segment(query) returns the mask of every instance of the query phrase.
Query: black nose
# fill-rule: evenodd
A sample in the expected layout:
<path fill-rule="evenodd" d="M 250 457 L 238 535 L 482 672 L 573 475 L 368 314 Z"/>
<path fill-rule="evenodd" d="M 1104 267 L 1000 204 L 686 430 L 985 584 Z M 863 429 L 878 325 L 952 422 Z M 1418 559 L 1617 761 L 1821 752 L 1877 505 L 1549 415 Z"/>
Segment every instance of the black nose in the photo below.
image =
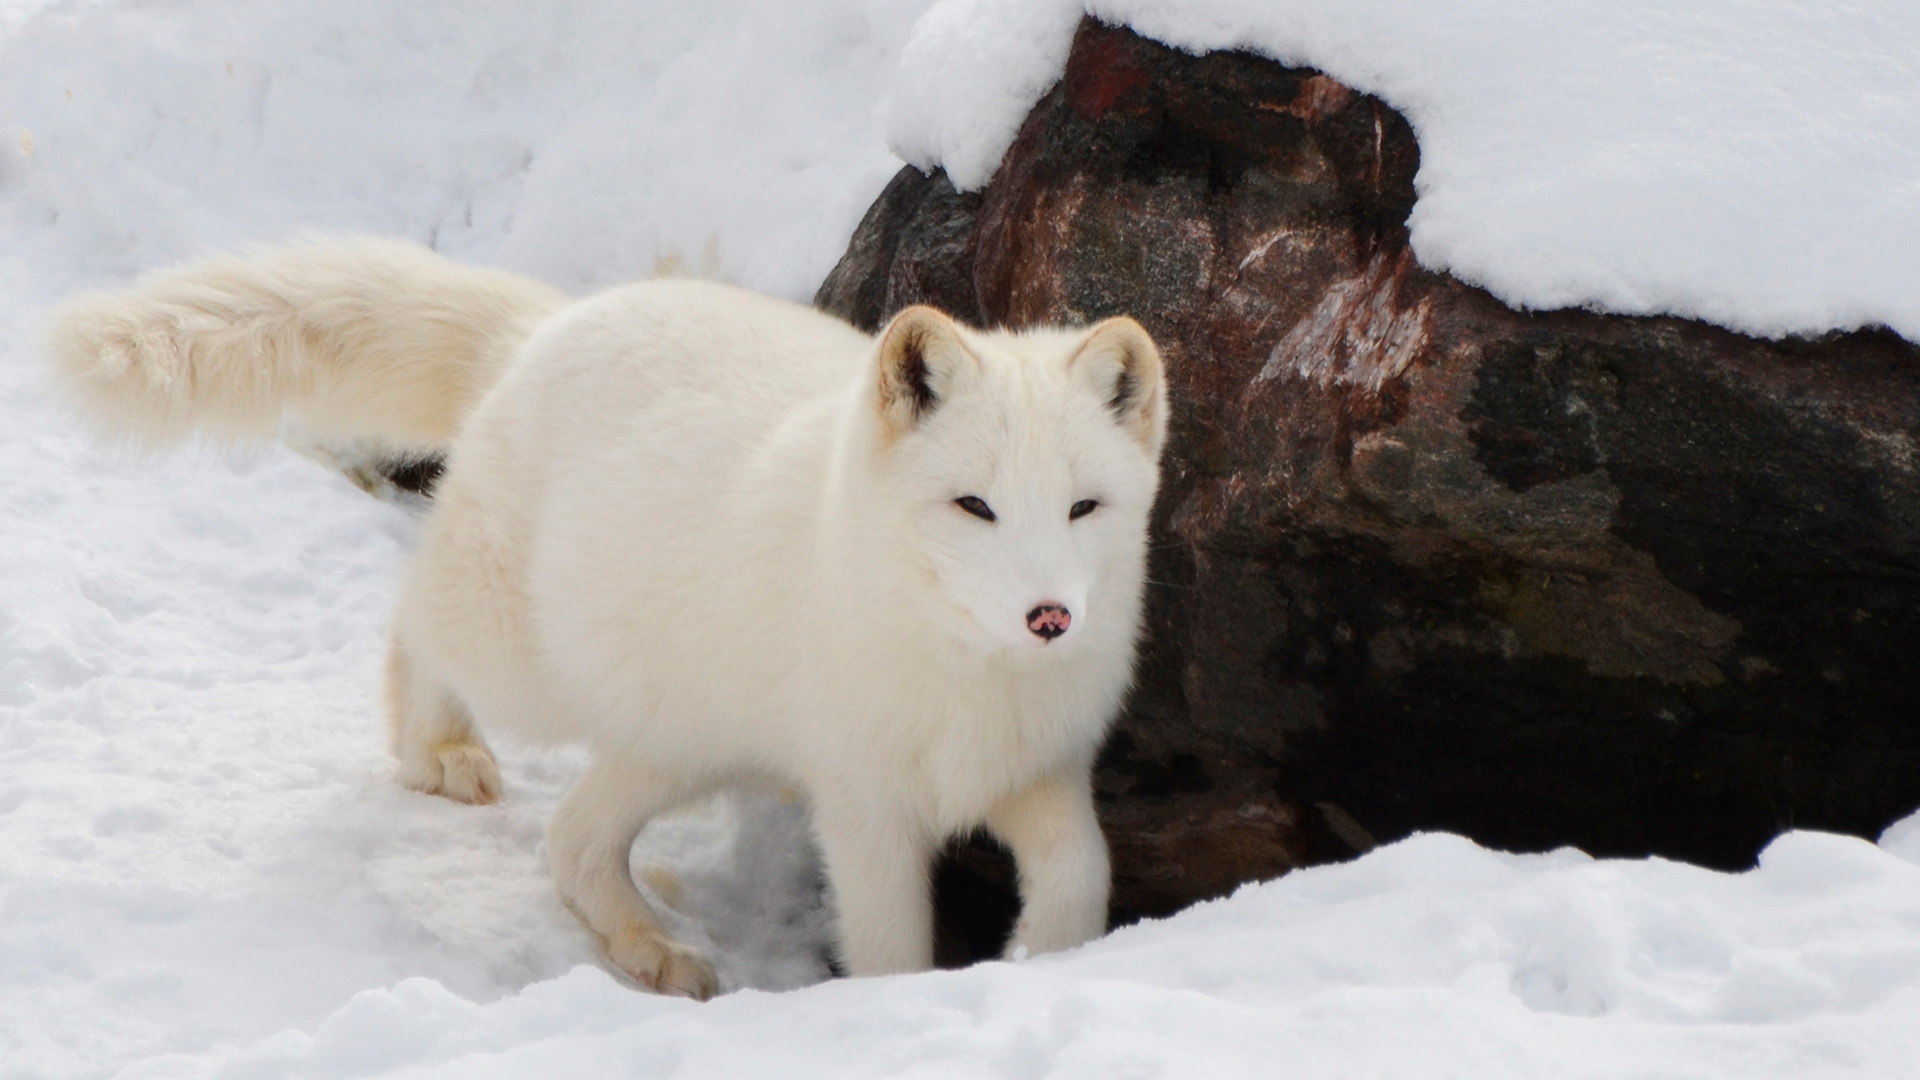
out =
<path fill-rule="evenodd" d="M 1049 603 L 1038 606 L 1027 614 L 1027 624 L 1031 632 L 1049 642 L 1067 632 L 1071 622 L 1070 612 L 1063 606 Z"/>

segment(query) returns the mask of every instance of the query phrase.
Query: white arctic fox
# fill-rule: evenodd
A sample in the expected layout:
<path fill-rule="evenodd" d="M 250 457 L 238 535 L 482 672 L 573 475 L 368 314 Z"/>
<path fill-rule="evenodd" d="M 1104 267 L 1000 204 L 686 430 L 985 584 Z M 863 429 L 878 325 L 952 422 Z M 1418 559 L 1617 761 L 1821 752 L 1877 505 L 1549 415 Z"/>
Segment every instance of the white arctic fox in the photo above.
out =
<path fill-rule="evenodd" d="M 929 859 L 947 836 L 985 824 L 1015 853 L 1024 907 L 1010 949 L 1060 950 L 1104 931 L 1110 870 L 1089 787 L 1092 757 L 1128 686 L 1140 626 L 1147 528 L 1168 412 L 1162 363 L 1148 334 L 1125 317 L 1074 330 L 974 332 L 928 306 L 903 310 L 876 338 L 809 308 L 717 284 L 674 280 L 630 285 L 576 303 L 539 282 L 457 265 L 407 243 L 356 239 L 217 258 L 153 276 L 128 293 L 79 297 L 57 312 L 48 342 L 62 378 L 103 427 L 133 441 L 161 444 L 197 428 L 234 438 L 273 434 L 288 416 L 313 431 L 450 454 L 394 619 L 387 677 L 392 743 L 404 784 L 466 802 L 493 801 L 502 779 L 475 724 L 543 741 L 584 740 L 594 758 L 549 825 L 549 858 L 558 890 L 624 972 L 655 989 L 705 997 L 717 989 L 711 964 L 668 936 L 629 876 L 629 848 L 648 818 L 723 786 L 774 781 L 804 790 L 838 904 L 841 960 L 854 975 L 912 971 L 932 964 Z"/>

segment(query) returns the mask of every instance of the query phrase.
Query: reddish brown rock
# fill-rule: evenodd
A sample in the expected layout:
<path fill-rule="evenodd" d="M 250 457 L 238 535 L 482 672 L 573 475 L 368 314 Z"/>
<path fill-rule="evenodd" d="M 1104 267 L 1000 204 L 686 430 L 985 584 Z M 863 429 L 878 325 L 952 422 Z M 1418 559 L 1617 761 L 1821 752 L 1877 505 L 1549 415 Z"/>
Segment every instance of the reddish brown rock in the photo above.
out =
<path fill-rule="evenodd" d="M 1511 850 L 1576 845 L 1598 855 L 1660 854 L 1721 867 L 1743 867 L 1778 830 L 1805 826 L 1870 835 L 1920 802 L 1920 534 L 1920 350 L 1885 331 L 1768 343 L 1691 321 L 1512 311 L 1478 289 L 1418 268 L 1406 245 L 1418 151 L 1409 125 L 1386 105 L 1319 74 L 1236 53 L 1193 57 L 1089 21 L 1079 31 L 1064 80 L 1035 109 L 987 190 L 957 195 L 944 177 L 904 169 L 876 204 L 816 302 L 869 328 L 906 303 L 929 301 L 985 326 L 1136 316 L 1163 346 L 1174 388 L 1174 430 L 1156 522 L 1151 625 L 1135 695 L 1103 759 L 1097 781 L 1115 857 L 1115 918 L 1164 912 L 1246 881 L 1422 829 L 1451 829 Z M 941 877 L 949 901 L 1004 870 L 975 849 Z"/>

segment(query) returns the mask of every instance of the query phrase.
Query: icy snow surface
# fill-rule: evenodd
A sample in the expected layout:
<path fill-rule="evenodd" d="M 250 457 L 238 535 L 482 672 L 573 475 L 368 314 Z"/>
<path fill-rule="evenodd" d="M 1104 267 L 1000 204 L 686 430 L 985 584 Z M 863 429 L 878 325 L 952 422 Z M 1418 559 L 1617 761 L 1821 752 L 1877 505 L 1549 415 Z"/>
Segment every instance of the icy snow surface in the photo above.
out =
<path fill-rule="evenodd" d="M 31 340 L 48 303 L 164 262 L 313 225 L 399 233 L 584 291 L 676 263 L 798 298 L 811 292 L 894 167 L 884 136 L 984 162 L 1057 69 L 1078 8 L 1047 4 L 921 3 L 605 3 L 180 0 L 0 1 L 0 1077 L 981 1075 L 985 1076 L 1920 1076 L 1920 815 L 1869 842 L 1800 832 L 1778 840 L 1755 871 L 1732 876 L 1658 861 L 1592 862 L 1573 852 L 1511 858 L 1448 836 L 1419 836 L 1347 865 L 1306 871 L 1067 955 L 910 978 L 825 982 L 826 913 L 801 808 L 766 799 L 734 799 L 649 829 L 633 860 L 685 936 L 713 950 L 732 995 L 703 1006 L 651 997 L 615 983 L 546 883 L 539 846 L 545 818 L 581 760 L 506 749 L 507 799 L 475 810 L 394 787 L 374 702 L 387 608 L 415 523 L 316 466 L 275 449 L 133 461 L 97 451 L 44 393 Z M 1741 265 L 1842 323 L 1883 301 L 1840 259 L 1785 266 L 1764 246 L 1789 233 L 1832 253 L 1826 214 L 1861 213 L 1849 245 L 1912 302 L 1914 274 L 1890 262 L 1913 235 L 1883 167 L 1912 145 L 1874 117 L 1915 116 L 1908 86 L 1845 96 L 1914 42 L 1895 7 L 1757 8 L 1735 21 L 1714 5 L 1533 7 L 1525 18 L 1464 1 L 1442 22 L 1414 3 L 1287 6 L 1111 5 L 1171 41 L 1254 42 L 1384 92 L 1423 125 L 1422 255 L 1459 262 L 1473 243 L 1521 278 L 1551 259 L 1572 300 L 1609 299 L 1613 273 L 1653 266 L 1716 303 L 1747 303 L 1719 264 L 1660 264 L 1677 247 L 1636 224 L 1686 225 L 1674 204 L 1726 167 L 1716 143 L 1669 161 L 1661 133 L 1713 118 L 1669 109 L 1697 92 L 1736 110 L 1741 74 L 1802 54 L 1735 134 L 1755 147 L 1851 145 L 1855 158 L 1761 175 L 1727 188 L 1709 218 L 1769 222 Z M 1592 275 L 1551 236 L 1565 206 L 1612 191 L 1566 230 L 1645 250 L 1645 260 Z M 1627 44 L 1657 64 L 1552 131 L 1552 109 Z M 1613 139 L 1641 148 L 1620 163 L 1638 189 L 1562 166 Z M 1474 186 L 1537 156 L 1523 191 Z M 1791 217 L 1776 188 L 1832 184 Z M 1837 49 L 1847 70 L 1813 78 Z M 1674 58 L 1686 27 L 1700 52 Z"/>

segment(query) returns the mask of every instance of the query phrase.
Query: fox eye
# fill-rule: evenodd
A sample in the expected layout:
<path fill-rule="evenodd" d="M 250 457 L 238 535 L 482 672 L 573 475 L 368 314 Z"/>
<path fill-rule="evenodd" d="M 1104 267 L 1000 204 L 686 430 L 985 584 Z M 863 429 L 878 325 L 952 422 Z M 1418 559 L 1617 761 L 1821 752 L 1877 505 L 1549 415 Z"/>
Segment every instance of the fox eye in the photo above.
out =
<path fill-rule="evenodd" d="M 967 512 L 990 523 L 996 520 L 996 516 L 990 507 L 983 500 L 976 496 L 968 495 L 954 499 L 955 504 Z"/>
<path fill-rule="evenodd" d="M 1093 499 L 1086 499 L 1075 503 L 1070 509 L 1070 520 L 1076 520 L 1091 513 L 1100 505 L 1098 501 Z"/>

